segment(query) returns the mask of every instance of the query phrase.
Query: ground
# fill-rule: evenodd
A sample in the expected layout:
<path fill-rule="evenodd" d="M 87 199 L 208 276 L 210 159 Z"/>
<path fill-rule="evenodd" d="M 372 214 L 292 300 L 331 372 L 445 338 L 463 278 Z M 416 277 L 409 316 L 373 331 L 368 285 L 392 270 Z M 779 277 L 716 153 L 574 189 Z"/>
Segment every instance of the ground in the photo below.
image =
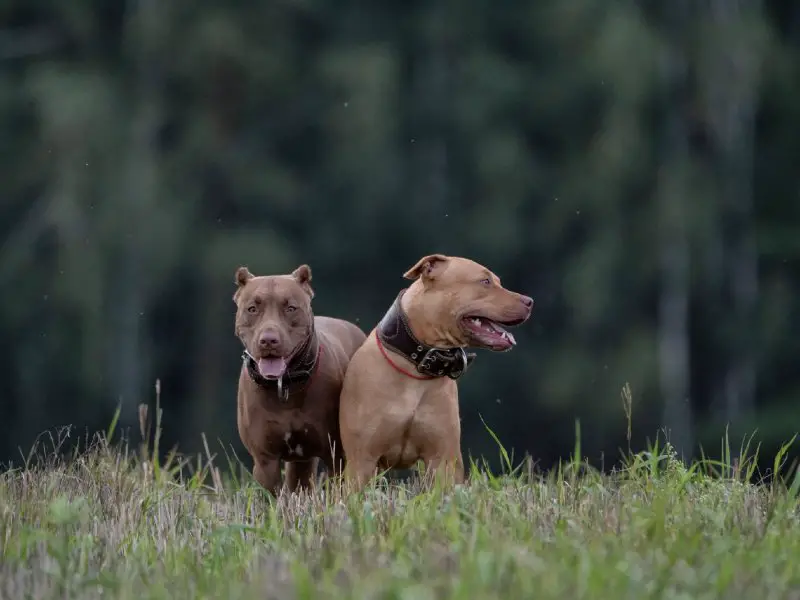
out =
<path fill-rule="evenodd" d="M 172 467 L 98 437 L 91 448 L 66 460 L 53 459 L 0 474 L 0 598 L 206 598 L 247 599 L 355 598 L 394 599 L 473 598 L 599 599 L 698 598 L 755 599 L 800 598 L 800 516 L 797 499 L 799 481 L 758 485 L 742 482 L 751 474 L 746 459 L 735 469 L 703 462 L 687 468 L 666 450 L 630 455 L 620 471 L 603 476 L 574 459 L 552 474 L 534 475 L 522 468 L 503 476 L 491 476 L 474 470 L 469 484 L 450 490 L 414 483 L 376 486 L 362 494 L 348 494 L 334 484 L 308 495 L 283 496 L 274 502 L 249 480 L 227 480 L 200 458 L 193 477 L 178 477 Z"/>

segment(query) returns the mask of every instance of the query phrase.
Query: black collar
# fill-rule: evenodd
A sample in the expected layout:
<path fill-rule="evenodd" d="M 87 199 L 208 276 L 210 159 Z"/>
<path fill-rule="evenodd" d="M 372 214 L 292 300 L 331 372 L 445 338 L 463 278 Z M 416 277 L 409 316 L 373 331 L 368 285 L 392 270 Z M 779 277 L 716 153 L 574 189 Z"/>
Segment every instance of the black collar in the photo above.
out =
<path fill-rule="evenodd" d="M 262 376 L 258 370 L 256 359 L 245 349 L 242 357 L 249 376 L 257 385 L 270 390 L 275 390 L 280 400 L 284 402 L 288 400 L 291 386 L 308 382 L 315 372 L 320 353 L 320 345 L 314 328 L 311 333 L 303 344 L 290 359 L 286 371 L 279 379 L 268 379 Z"/>
<path fill-rule="evenodd" d="M 408 323 L 407 317 L 401 307 L 401 299 L 405 289 L 400 292 L 392 305 L 377 326 L 377 334 L 380 338 L 380 342 L 391 350 L 407 359 L 415 365 L 418 372 L 429 377 L 439 377 L 446 376 L 455 380 L 463 375 L 476 357 L 475 353 L 468 353 L 462 348 L 440 348 L 429 346 L 421 342 L 414 336 Z"/>

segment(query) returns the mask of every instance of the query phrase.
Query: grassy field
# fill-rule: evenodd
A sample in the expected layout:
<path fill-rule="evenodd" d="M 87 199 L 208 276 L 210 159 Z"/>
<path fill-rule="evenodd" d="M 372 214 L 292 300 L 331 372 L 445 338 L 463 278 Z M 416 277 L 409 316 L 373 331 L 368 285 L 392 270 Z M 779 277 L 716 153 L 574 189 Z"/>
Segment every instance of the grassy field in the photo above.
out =
<path fill-rule="evenodd" d="M 578 456 L 545 477 L 521 469 L 497 478 L 474 470 L 469 484 L 448 491 L 414 482 L 401 485 L 382 484 L 361 494 L 347 494 L 333 483 L 310 495 L 284 495 L 274 502 L 250 481 L 225 481 L 206 458 L 198 459 L 193 475 L 178 476 L 174 463 L 158 464 L 150 442 L 131 452 L 99 435 L 90 448 L 65 460 L 53 458 L 0 475 L 0 597 L 5 598 L 245 598 L 506 599 L 513 598 L 560 599 L 734 598 L 755 599 L 800 598 L 800 527 L 797 496 L 800 478 L 788 478 L 789 484 L 752 485 L 744 482 L 753 472 L 753 463 L 745 459 L 736 468 L 707 461 L 688 468 L 665 449 L 630 455 L 618 471 L 604 476 L 584 466 Z M 782 469 L 783 454 L 775 459 L 776 470 Z"/>

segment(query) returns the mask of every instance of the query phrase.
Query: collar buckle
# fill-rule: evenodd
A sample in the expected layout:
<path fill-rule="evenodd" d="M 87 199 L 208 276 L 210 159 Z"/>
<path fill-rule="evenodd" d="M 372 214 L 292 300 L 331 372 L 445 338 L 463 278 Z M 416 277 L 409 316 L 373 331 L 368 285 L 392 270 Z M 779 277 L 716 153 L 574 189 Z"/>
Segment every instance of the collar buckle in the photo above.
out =
<path fill-rule="evenodd" d="M 460 377 L 465 373 L 467 369 L 469 364 L 467 354 L 464 349 L 460 347 L 456 349 L 456 360 L 460 360 L 460 367 L 452 368 L 448 371 L 447 376 L 454 380 L 458 379 Z"/>
<path fill-rule="evenodd" d="M 284 380 L 284 375 L 282 375 L 276 379 L 277 394 L 282 403 L 288 401 L 289 393 L 289 389 L 288 385 L 285 386 L 283 382 Z"/>
<path fill-rule="evenodd" d="M 419 372 L 426 375 L 441 377 L 446 376 L 455 380 L 461 377 L 467 369 L 469 362 L 467 354 L 463 348 L 441 349 L 442 348 L 431 347 L 425 353 L 419 362 L 416 367 Z"/>

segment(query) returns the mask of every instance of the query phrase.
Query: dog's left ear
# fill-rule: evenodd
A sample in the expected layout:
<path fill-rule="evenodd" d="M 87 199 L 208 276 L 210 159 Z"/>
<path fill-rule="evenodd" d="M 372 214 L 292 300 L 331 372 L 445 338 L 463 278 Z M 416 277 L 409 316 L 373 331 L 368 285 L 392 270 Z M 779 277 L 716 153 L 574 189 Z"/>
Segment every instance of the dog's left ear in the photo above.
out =
<path fill-rule="evenodd" d="M 404 274 L 404 278 L 411 280 L 417 279 L 421 277 L 424 280 L 433 280 L 442 271 L 449 261 L 448 257 L 442 254 L 432 254 L 422 258 Z"/>
<path fill-rule="evenodd" d="M 311 286 L 312 276 L 310 267 L 307 264 L 303 264 L 293 271 L 292 275 L 295 279 L 312 299 L 314 298 L 314 293 Z"/>

